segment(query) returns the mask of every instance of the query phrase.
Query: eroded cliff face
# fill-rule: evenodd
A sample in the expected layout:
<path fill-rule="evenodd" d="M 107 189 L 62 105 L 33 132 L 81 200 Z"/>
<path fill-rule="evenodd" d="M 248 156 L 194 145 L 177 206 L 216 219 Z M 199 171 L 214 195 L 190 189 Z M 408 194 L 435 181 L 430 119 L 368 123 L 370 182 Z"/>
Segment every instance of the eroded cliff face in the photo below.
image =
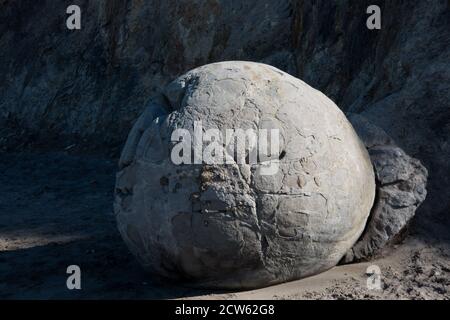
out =
<path fill-rule="evenodd" d="M 411 155 L 420 159 L 429 169 L 429 195 L 422 211 L 435 213 L 440 218 L 447 219 L 450 215 L 450 202 L 448 197 L 450 185 L 450 89 L 450 1 L 390 1 L 380 2 L 383 14 L 382 30 L 376 32 L 370 31 L 361 27 L 365 22 L 363 17 L 354 13 L 363 11 L 369 2 L 343 1 L 334 8 L 325 2 L 318 7 L 308 2 L 303 2 L 301 12 L 313 12 L 312 16 L 301 15 L 302 20 L 296 49 L 297 57 L 298 75 L 308 83 L 331 96 L 344 111 L 362 114 L 372 122 L 382 128 L 399 143 L 399 145 Z"/>
<path fill-rule="evenodd" d="M 430 192 L 423 209 L 442 221 L 449 218 L 450 209 L 450 63 L 450 2 L 446 0 L 412 1 L 370 1 L 284 0 L 272 1 L 250 0 L 150 0 L 57 1 L 1 0 L 0 8 L 0 117 L 4 127 L 13 126 L 18 130 L 37 133 L 40 140 L 57 133 L 70 144 L 77 139 L 84 143 L 107 147 L 122 144 L 133 122 L 146 105 L 152 94 L 182 73 L 206 63 L 227 60 L 251 60 L 271 64 L 306 81 L 332 98 L 344 111 L 360 113 L 391 135 L 403 149 L 426 164 L 430 174 Z M 369 4 L 378 4 L 382 9 L 382 30 L 372 32 L 366 28 L 366 9 Z M 71 31 L 66 28 L 66 7 L 75 3 L 82 8 L 82 30 Z"/>

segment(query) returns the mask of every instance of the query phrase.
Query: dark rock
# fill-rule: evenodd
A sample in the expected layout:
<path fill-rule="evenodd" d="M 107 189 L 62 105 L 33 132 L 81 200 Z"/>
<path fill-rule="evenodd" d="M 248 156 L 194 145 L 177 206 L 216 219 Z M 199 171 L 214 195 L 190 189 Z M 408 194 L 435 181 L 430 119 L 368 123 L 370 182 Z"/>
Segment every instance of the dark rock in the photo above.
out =
<path fill-rule="evenodd" d="M 264 61 L 292 74 L 325 93 L 344 110 L 362 114 L 374 124 L 384 129 L 405 152 L 420 160 L 429 170 L 429 194 L 421 209 L 419 225 L 424 225 L 429 221 L 450 222 L 450 79 L 450 2 L 446 0 L 420 1 L 375 1 L 382 9 L 382 30 L 367 30 L 366 25 L 366 8 L 373 2 L 368 0 L 318 1 L 285 0 L 273 1 L 248 0 L 244 1 L 214 0 L 151 0 L 147 1 L 117 0 L 79 1 L 82 12 L 82 30 L 72 31 L 65 28 L 65 11 L 69 3 L 63 1 L 1 0 L 0 5 L 0 121 L 4 127 L 14 122 L 19 130 L 38 131 L 41 140 L 48 144 L 50 133 L 63 137 L 66 146 L 73 143 L 98 146 L 99 150 L 122 144 L 132 125 L 149 103 L 146 99 L 161 90 L 172 79 L 195 67 L 212 62 L 231 60 Z M 6 145 L 21 149 L 23 145 L 12 136 Z"/>
<path fill-rule="evenodd" d="M 368 221 L 362 236 L 340 262 L 347 263 L 365 260 L 377 255 L 383 248 L 397 240 L 414 216 L 417 209 L 425 199 L 427 193 L 426 186 L 428 172 L 420 161 L 409 156 L 381 129 L 372 124 L 364 118 L 358 115 L 351 115 L 349 119 L 368 149 L 371 160 L 374 167 L 376 182 L 376 198 Z"/>

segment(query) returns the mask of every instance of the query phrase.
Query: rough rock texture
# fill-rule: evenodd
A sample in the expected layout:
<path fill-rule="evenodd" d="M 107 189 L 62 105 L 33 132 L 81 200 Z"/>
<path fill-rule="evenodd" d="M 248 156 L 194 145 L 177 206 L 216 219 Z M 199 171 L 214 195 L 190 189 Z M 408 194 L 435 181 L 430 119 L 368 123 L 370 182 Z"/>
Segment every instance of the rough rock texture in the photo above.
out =
<path fill-rule="evenodd" d="M 363 116 L 353 114 L 349 118 L 356 131 L 368 149 L 375 172 L 376 184 L 376 198 L 368 221 L 362 236 L 352 248 L 345 255 L 342 262 L 347 263 L 368 259 L 379 253 L 382 248 L 399 238 L 402 231 L 406 228 L 413 217 L 419 205 L 425 200 L 426 194 L 427 170 L 418 160 L 410 157 L 400 148 L 393 141 L 383 130 L 370 123 Z"/>
<path fill-rule="evenodd" d="M 439 223 L 450 222 L 450 111 L 450 4 L 448 0 L 403 1 L 344 0 L 340 1 L 316 0 L 243 1 L 227 0 L 130 0 L 66 1 L 0 0 L 0 116 L 8 125 L 14 123 L 19 132 L 26 129 L 39 132 L 44 142 L 52 131 L 69 145 L 74 143 L 105 148 L 123 143 L 133 123 L 146 106 L 148 97 L 162 89 L 172 79 L 195 67 L 216 61 L 231 60 L 263 61 L 290 73 L 325 93 L 344 110 L 363 114 L 373 123 L 382 128 L 410 155 L 421 160 L 429 171 L 429 194 L 421 209 L 423 218 L 418 225 L 423 226 L 431 218 Z M 82 8 L 82 31 L 70 31 L 65 28 L 65 7 L 75 3 Z M 366 28 L 366 7 L 371 4 L 379 4 L 382 10 L 382 30 L 372 32 Z"/>
<path fill-rule="evenodd" d="M 143 114 L 131 132 L 120 161 L 121 171 L 117 175 L 115 209 L 120 232 L 131 250 L 151 272 L 170 278 L 184 279 L 202 286 L 239 289 L 259 287 L 300 278 L 320 272 L 335 266 L 361 235 L 374 200 L 375 182 L 373 170 L 366 150 L 344 115 L 332 101 L 300 80 L 268 65 L 233 61 L 207 65 L 193 70 L 168 85 L 163 92 L 163 97 Z M 279 170 L 274 175 L 263 175 L 260 170 L 265 163 L 250 164 L 175 165 L 170 157 L 172 145 L 171 136 L 173 130 L 183 128 L 193 133 L 194 121 L 202 121 L 203 129 L 280 129 L 280 142 L 279 159 L 272 160 L 279 164 Z"/>
<path fill-rule="evenodd" d="M 322 91 L 347 112 L 360 113 L 372 123 L 385 130 L 407 154 L 418 159 L 427 167 L 429 174 L 428 196 L 420 210 L 423 214 L 418 216 L 417 226 L 424 227 L 431 217 L 440 223 L 450 223 L 450 150 L 450 32 L 450 2 L 445 0 L 413 2 L 407 1 L 349 1 L 336 2 L 324 1 L 300 1 L 297 19 L 298 30 L 295 34 L 298 74 L 306 82 Z M 372 32 L 363 27 L 367 16 L 359 14 L 370 4 L 379 4 L 382 10 L 382 30 Z"/>

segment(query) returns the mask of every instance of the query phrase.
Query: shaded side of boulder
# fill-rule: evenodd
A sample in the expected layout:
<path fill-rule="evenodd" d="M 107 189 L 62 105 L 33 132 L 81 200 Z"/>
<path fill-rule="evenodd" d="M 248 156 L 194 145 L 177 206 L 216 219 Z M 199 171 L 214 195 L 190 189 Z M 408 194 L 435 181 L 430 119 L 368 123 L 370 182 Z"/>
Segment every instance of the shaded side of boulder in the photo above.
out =
<path fill-rule="evenodd" d="M 417 209 L 425 199 L 427 193 L 426 188 L 428 173 L 426 168 L 416 159 L 409 156 L 380 128 L 372 124 L 366 119 L 359 115 L 350 115 L 349 119 L 368 150 L 374 168 L 376 180 L 376 199 L 365 229 L 361 237 L 342 259 L 342 263 L 355 262 L 368 259 L 378 254 L 380 250 L 390 244 L 395 242 L 414 216 Z"/>

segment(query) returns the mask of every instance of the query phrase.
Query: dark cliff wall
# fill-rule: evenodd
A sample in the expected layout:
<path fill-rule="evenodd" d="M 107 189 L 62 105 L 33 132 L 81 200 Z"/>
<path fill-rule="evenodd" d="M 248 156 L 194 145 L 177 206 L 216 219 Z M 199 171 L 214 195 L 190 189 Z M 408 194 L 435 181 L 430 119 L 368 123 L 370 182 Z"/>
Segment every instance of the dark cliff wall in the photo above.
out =
<path fill-rule="evenodd" d="M 4 125 L 39 133 L 40 140 L 51 134 L 58 134 L 68 140 L 85 139 L 85 143 L 108 146 L 120 144 L 125 138 L 131 125 L 152 94 L 173 78 L 194 67 L 211 62 L 225 60 L 249 60 L 269 63 L 299 77 L 327 94 L 345 111 L 361 113 L 390 133 L 406 151 L 423 161 L 430 172 L 430 192 L 423 211 L 435 213 L 438 220 L 450 217 L 450 19 L 450 0 L 403 1 L 315 0 L 281 0 L 273 1 L 251 0 L 102 0 L 94 1 L 82 0 L 64 1 L 42 0 L 0 0 L 0 118 Z M 77 3 L 82 8 L 82 29 L 78 31 L 66 30 L 66 6 Z M 382 9 L 382 30 L 372 32 L 366 28 L 366 9 L 369 4 L 378 4 Z"/>
<path fill-rule="evenodd" d="M 294 49 L 299 76 L 311 85 L 318 88 L 332 97 L 339 106 L 347 112 L 361 113 L 377 125 L 384 129 L 410 154 L 420 159 L 430 171 L 429 195 L 421 211 L 431 212 L 441 219 L 450 219 L 450 128 L 450 1 L 428 0 L 430 1 L 376 1 L 382 9 L 382 29 L 378 31 L 370 31 L 363 27 L 366 17 L 355 12 L 363 12 L 371 1 L 336 1 L 333 6 L 331 1 L 302 1 L 297 14 L 298 26 L 295 33 L 297 37 Z"/>

